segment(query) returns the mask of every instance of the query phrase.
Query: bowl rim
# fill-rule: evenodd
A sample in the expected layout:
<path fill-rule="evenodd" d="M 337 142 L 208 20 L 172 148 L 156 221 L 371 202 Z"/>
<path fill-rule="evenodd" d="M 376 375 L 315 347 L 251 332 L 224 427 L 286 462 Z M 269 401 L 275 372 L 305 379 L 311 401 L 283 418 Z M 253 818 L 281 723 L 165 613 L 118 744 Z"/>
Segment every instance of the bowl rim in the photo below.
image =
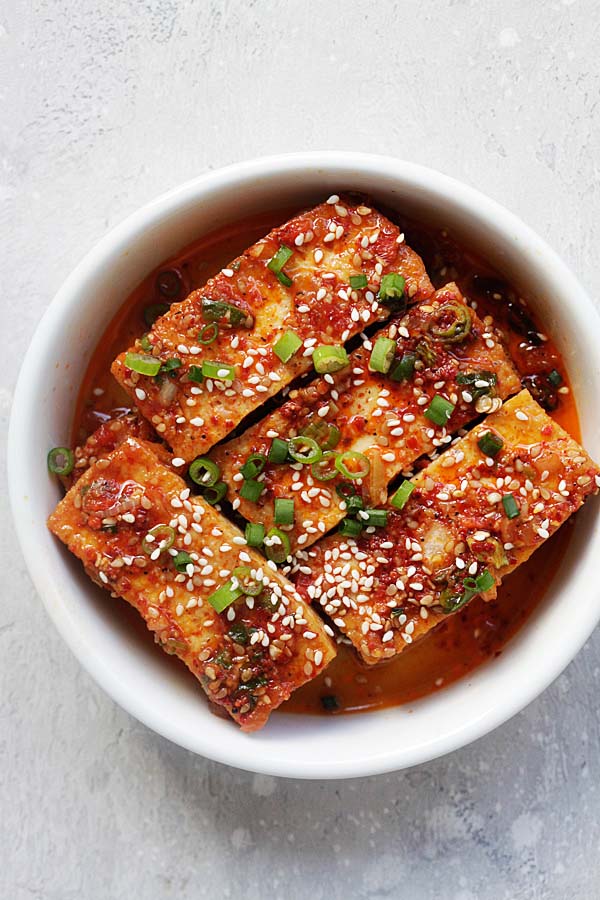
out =
<path fill-rule="evenodd" d="M 43 561 L 31 540 L 31 525 L 21 503 L 27 475 L 21 452 L 27 429 L 27 412 L 33 408 L 32 387 L 39 376 L 38 362 L 51 331 L 78 301 L 80 287 L 103 262 L 109 264 L 139 235 L 192 200 L 198 201 L 206 193 L 232 189 L 258 177 L 270 180 L 313 167 L 335 175 L 338 168 L 350 168 L 364 174 L 384 175 L 432 190 L 502 231 L 507 236 L 517 236 L 528 248 L 528 254 L 542 257 L 561 282 L 561 293 L 568 294 L 582 322 L 600 335 L 600 321 L 594 305 L 573 273 L 539 235 L 514 214 L 478 190 L 436 170 L 388 156 L 348 151 L 312 151 L 266 156 L 202 173 L 149 201 L 111 229 L 89 250 L 59 289 L 40 320 L 22 364 L 14 394 L 8 437 L 9 494 L 17 535 L 32 581 L 59 633 L 86 671 L 121 707 L 150 728 L 179 745 L 208 758 L 246 770 L 285 777 L 337 779 L 383 773 L 423 763 L 464 746 L 488 733 L 528 705 L 562 672 L 588 638 L 600 618 L 600 596 L 596 605 L 588 604 L 569 632 L 569 640 L 558 644 L 512 694 L 507 693 L 493 709 L 453 729 L 415 750 L 384 748 L 340 765 L 333 761 L 294 760 L 292 768 L 283 760 L 264 759 L 249 746 L 243 757 L 234 742 L 216 747 L 199 733 L 194 741 L 148 704 L 142 704 L 112 672 L 100 652 L 82 638 L 69 618 L 56 603 L 49 603 Z"/>

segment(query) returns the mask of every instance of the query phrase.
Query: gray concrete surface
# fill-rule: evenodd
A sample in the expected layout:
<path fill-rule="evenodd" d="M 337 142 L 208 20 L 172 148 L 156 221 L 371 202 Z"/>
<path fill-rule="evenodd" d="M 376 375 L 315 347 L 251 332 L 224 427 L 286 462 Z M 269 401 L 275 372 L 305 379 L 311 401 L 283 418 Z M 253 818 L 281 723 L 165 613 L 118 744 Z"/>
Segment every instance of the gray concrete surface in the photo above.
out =
<path fill-rule="evenodd" d="M 473 2 L 457 0 L 343 2 L 122 0 L 6 0 L 0 8 L 0 79 L 1 315 L 0 416 L 4 438 L 19 362 L 43 309 L 72 267 L 109 227 L 150 197 L 208 168 L 266 153 L 313 148 L 352 148 L 389 153 L 427 164 L 470 182 L 506 204 L 547 237 L 597 297 L 599 289 L 600 11 L 595 0 Z M 0 897 L 10 900 L 100 900 L 106 898 L 290 898 L 450 900 L 596 900 L 600 897 L 599 746 L 600 633 L 596 633 L 560 680 L 519 717 L 469 748 L 406 773 L 342 783 L 294 783 L 237 772 L 192 756 L 157 737 L 119 710 L 81 670 L 55 632 L 33 590 L 12 535 L 5 488 L 2 484 L 0 647 Z"/>

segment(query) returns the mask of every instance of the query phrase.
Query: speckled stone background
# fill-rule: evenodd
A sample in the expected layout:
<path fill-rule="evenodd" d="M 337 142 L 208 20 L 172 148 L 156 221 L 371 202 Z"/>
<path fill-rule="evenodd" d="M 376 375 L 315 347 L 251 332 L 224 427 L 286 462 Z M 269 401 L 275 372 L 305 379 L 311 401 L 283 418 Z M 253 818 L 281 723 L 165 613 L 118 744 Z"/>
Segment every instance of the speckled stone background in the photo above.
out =
<path fill-rule="evenodd" d="M 0 413 L 4 437 L 20 360 L 41 313 L 71 268 L 109 227 L 156 194 L 207 169 L 261 154 L 299 149 L 352 148 L 394 154 L 438 168 L 478 186 L 510 207 L 547 237 L 597 297 L 600 289 L 600 8 L 595 0 L 471 2 L 467 0 L 320 0 L 229 0 L 221 3 L 198 0 L 7 0 L 0 8 L 0 72 L 1 322 Z M 600 633 L 596 633 L 564 675 L 519 717 L 466 750 L 408 772 L 354 782 L 298 783 L 237 772 L 178 750 L 131 719 L 94 685 L 61 642 L 33 590 L 12 534 L 4 484 L 2 488 L 0 643 L 0 897 L 7 900 L 75 900 L 191 898 L 289 898 L 447 900 L 597 900 L 600 896 Z"/>

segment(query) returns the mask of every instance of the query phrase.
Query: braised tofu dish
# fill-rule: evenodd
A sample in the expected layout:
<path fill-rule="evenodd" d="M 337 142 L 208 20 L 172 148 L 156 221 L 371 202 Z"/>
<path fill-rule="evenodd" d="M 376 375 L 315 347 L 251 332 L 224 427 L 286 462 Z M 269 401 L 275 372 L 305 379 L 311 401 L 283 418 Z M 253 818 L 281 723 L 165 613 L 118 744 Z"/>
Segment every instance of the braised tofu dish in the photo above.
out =
<path fill-rule="evenodd" d="M 273 711 L 332 714 L 401 704 L 433 692 L 497 655 L 542 600 L 568 542 L 573 515 L 600 486 L 600 471 L 580 445 L 575 405 L 559 350 L 516 289 L 442 229 L 426 228 L 361 196 L 341 194 L 305 211 L 267 214 L 209 235 L 157 269 L 132 293 L 98 345 L 81 387 L 70 440 L 48 452 L 48 467 L 67 491 L 48 521 L 49 528 L 80 561 L 90 578 L 116 602 L 124 600 L 138 612 L 159 646 L 182 662 L 201 684 L 210 704 L 248 733 L 264 726 Z"/>

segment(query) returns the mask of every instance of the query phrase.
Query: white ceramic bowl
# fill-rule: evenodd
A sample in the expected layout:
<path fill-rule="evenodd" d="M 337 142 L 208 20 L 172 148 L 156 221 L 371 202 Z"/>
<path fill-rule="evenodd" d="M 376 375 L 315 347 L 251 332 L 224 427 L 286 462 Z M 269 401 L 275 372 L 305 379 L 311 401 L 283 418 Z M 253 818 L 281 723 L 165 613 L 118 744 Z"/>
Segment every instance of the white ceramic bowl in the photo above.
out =
<path fill-rule="evenodd" d="M 96 588 L 84 575 L 80 565 L 46 530 L 45 519 L 60 497 L 59 487 L 46 471 L 46 450 L 66 442 L 80 381 L 100 334 L 131 289 L 162 260 L 204 233 L 260 210 L 313 203 L 343 189 L 364 191 L 383 204 L 445 226 L 516 282 L 533 302 L 564 356 L 577 400 L 586 449 L 600 460 L 600 353 L 600 324 L 593 305 L 571 272 L 534 232 L 501 206 L 476 191 L 434 171 L 391 158 L 352 153 L 316 152 L 266 158 L 208 173 L 151 202 L 108 233 L 71 274 L 44 314 L 23 364 L 14 401 L 9 440 L 10 493 L 19 538 L 34 583 L 61 635 L 90 674 L 119 704 L 151 728 L 184 747 L 212 759 L 257 772 L 308 778 L 338 778 L 378 773 L 418 764 L 466 744 L 502 723 L 536 697 L 569 663 L 600 619 L 597 563 L 600 553 L 597 503 L 593 500 L 578 518 L 574 539 L 542 605 L 499 658 L 446 689 L 405 708 L 330 718 L 275 714 L 265 730 L 249 737 L 209 712 L 198 683 L 132 625 L 137 615 Z"/>

